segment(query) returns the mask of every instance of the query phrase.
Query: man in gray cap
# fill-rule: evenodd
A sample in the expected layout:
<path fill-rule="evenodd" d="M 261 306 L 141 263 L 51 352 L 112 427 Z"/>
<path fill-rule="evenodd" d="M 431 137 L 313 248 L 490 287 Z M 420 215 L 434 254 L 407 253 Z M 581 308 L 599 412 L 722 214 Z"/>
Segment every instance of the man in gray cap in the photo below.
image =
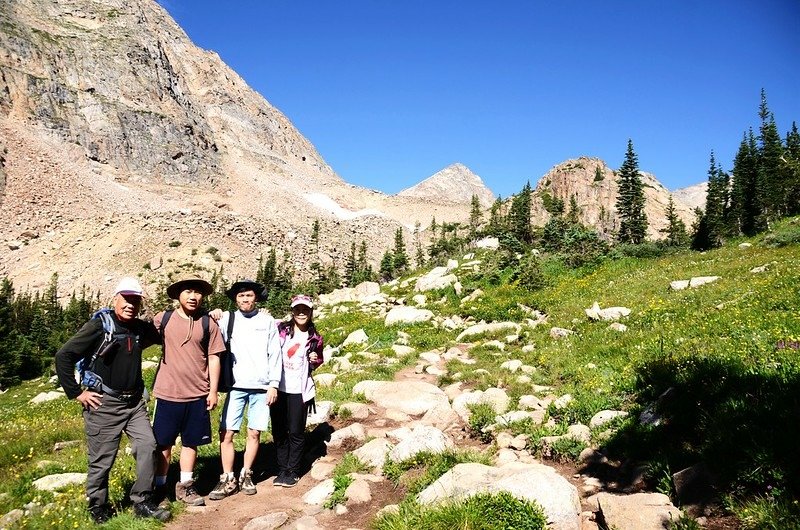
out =
<path fill-rule="evenodd" d="M 157 370 L 153 393 L 157 399 L 153 428 L 160 455 L 156 475 L 156 485 L 159 490 L 164 491 L 173 446 L 180 434 L 182 445 L 180 455 L 180 478 L 175 487 L 175 499 L 194 506 L 204 505 L 204 498 L 195 490 L 193 473 L 197 455 L 197 447 L 211 442 L 210 411 L 217 406 L 217 389 L 220 367 L 218 355 L 226 350 L 217 324 L 202 308 L 203 299 L 214 291 L 211 284 L 195 275 L 177 281 L 167 288 L 167 295 L 179 303 L 177 309 L 156 314 L 154 324 L 163 337 L 164 351 Z"/>
<path fill-rule="evenodd" d="M 59 382 L 68 397 L 82 404 L 88 451 L 88 466 L 86 490 L 90 513 L 95 523 L 102 524 L 114 516 L 109 501 L 109 475 L 117 454 L 123 430 L 129 437 L 136 460 L 136 479 L 130 491 L 134 514 L 140 517 L 150 517 L 164 522 L 170 518 L 170 512 L 157 506 L 152 497 L 156 457 L 156 444 L 143 397 L 144 387 L 142 375 L 142 350 L 151 345 L 159 343 L 161 339 L 153 325 L 138 319 L 144 292 L 136 278 L 127 277 L 121 279 L 115 290 L 112 309 L 99 311 L 56 353 L 55 361 Z M 83 360 L 81 379 L 85 389 L 74 378 L 74 367 L 79 360 Z"/>
<path fill-rule="evenodd" d="M 223 312 L 217 308 L 210 314 L 217 317 L 232 361 L 232 382 L 220 419 L 220 453 L 223 472 L 217 485 L 209 495 L 210 500 L 220 500 L 234 493 L 239 489 L 246 494 L 251 495 L 256 493 L 252 469 L 260 443 L 260 434 L 268 429 L 270 417 L 269 407 L 275 402 L 282 369 L 281 354 L 276 322 L 268 313 L 259 311 L 255 304 L 266 299 L 265 286 L 250 280 L 236 281 L 225 294 L 237 304 L 238 311 Z M 237 482 L 233 469 L 235 457 L 233 438 L 240 429 L 244 415 L 247 406 L 247 436 L 242 468 Z"/>

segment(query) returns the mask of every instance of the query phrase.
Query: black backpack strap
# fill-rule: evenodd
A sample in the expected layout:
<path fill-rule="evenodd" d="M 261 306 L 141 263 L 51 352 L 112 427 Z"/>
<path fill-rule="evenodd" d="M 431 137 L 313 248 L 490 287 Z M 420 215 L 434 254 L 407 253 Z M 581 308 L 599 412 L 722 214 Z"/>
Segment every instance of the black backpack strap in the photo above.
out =
<path fill-rule="evenodd" d="M 208 352 L 210 340 L 210 316 L 206 313 L 201 316 L 201 322 L 203 330 L 203 335 L 201 345 L 206 357 L 208 357 Z"/>
<path fill-rule="evenodd" d="M 166 310 L 163 315 L 158 329 L 161 339 L 161 344 L 162 348 L 161 357 L 157 365 L 153 381 L 153 389 L 155 386 L 155 384 L 158 373 L 162 364 L 166 364 L 165 355 L 166 348 L 165 343 L 165 329 L 168 322 L 171 317 L 174 310 Z"/>
<path fill-rule="evenodd" d="M 230 352 L 230 342 L 231 342 L 234 325 L 235 311 L 228 311 L 229 317 L 227 325 L 226 341 L 225 345 L 227 350 Z"/>
<path fill-rule="evenodd" d="M 165 328 L 175 310 L 168 310 L 164 312 L 162 317 L 158 331 L 159 331 L 161 337 L 162 349 L 162 353 L 159 365 L 162 363 L 166 364 L 165 355 L 165 349 L 166 351 L 165 342 Z"/>

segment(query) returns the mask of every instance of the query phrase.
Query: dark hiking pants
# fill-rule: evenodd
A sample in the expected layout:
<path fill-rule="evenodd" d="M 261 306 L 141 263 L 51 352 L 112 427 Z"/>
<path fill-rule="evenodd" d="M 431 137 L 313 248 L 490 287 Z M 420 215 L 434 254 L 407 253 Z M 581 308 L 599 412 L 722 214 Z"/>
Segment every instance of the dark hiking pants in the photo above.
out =
<path fill-rule="evenodd" d="M 90 507 L 107 504 L 109 493 L 108 488 L 110 472 L 116 458 L 123 431 L 129 437 L 133 454 L 136 460 L 136 479 L 130 491 L 130 498 L 133 503 L 143 502 L 152 490 L 155 471 L 156 444 L 144 401 L 140 398 L 132 404 L 104 393 L 101 406 L 97 409 L 91 409 L 83 411 L 88 450 L 88 468 L 86 489 Z"/>
<path fill-rule="evenodd" d="M 273 437 L 276 447 L 278 465 L 281 472 L 287 472 L 299 475 L 304 446 L 305 430 L 307 415 L 307 408 L 300 394 L 289 394 L 279 391 L 277 400 L 270 408 Z"/>

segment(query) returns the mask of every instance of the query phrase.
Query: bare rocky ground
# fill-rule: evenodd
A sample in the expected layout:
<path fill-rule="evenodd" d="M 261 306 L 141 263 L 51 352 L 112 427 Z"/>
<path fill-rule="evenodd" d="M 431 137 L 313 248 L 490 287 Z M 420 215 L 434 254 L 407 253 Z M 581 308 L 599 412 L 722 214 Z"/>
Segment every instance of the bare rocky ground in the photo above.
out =
<path fill-rule="evenodd" d="M 206 501 L 206 507 L 189 508 L 165 526 L 168 530 L 189 528 L 200 530 L 240 529 L 255 530 L 270 528 L 295 529 L 319 529 L 342 530 L 367 529 L 378 511 L 385 506 L 398 503 L 407 495 L 404 486 L 395 486 L 386 479 L 370 484 L 371 500 L 367 503 L 349 506 L 346 512 L 338 515 L 335 511 L 304 503 L 303 496 L 320 483 L 306 472 L 297 486 L 289 489 L 271 486 L 276 473 L 272 443 L 262 444 L 260 459 L 262 468 L 258 471 L 257 494 L 248 496 L 238 493 L 220 501 Z M 602 487 L 591 491 L 585 491 L 586 478 L 593 476 L 589 469 L 572 463 L 544 461 L 577 488 L 581 496 L 582 511 L 581 530 L 597 530 L 601 528 L 589 513 L 593 510 L 591 496 L 599 492 L 606 491 L 617 494 L 631 494 L 644 491 L 642 483 L 631 483 L 630 472 L 618 463 L 611 463 L 604 468 Z M 345 453 L 358 447 L 359 443 L 345 444 L 341 447 L 326 449 L 323 439 L 324 433 L 344 427 L 353 422 L 333 420 L 310 434 L 309 460 L 336 465 Z M 385 418 L 386 409 L 373 405 L 369 407 L 376 412 L 360 422 L 368 432 L 378 432 L 400 427 L 400 423 Z M 740 527 L 734 517 L 721 515 L 718 509 L 712 509 L 704 516 L 703 527 L 712 530 L 734 530 Z M 459 429 L 450 431 L 459 449 L 490 450 L 490 444 L 484 444 L 469 436 L 466 427 L 461 425 Z M 436 377 L 425 373 L 416 373 L 413 366 L 397 372 L 395 381 L 422 381 L 436 385 Z M 286 522 L 279 526 L 266 525 L 258 519 L 271 514 L 277 515 L 286 514 Z M 213 488 L 214 476 L 201 491 L 205 493 Z"/>

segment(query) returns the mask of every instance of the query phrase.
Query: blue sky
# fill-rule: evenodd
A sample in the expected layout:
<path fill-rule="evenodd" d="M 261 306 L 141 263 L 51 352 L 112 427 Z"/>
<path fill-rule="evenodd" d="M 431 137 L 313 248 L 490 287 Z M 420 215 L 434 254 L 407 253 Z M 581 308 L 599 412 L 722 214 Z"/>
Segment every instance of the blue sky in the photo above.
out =
<path fill-rule="evenodd" d="M 416 183 L 452 163 L 461 162 L 478 174 L 495 193 L 506 197 L 520 190 L 528 179 L 533 184 L 555 164 L 582 155 L 600 157 L 613 168 L 621 166 L 628 138 L 632 138 L 641 170 L 652 172 L 670 190 L 705 181 L 711 149 L 726 170 L 730 168 L 743 133 L 751 125 L 757 132 L 760 91 L 764 87 L 782 137 L 800 115 L 800 0 L 723 1 L 579 0 L 549 1 L 389 0 L 245 0 L 226 2 L 203 0 L 159 0 L 198 46 L 215 51 L 265 98 L 287 116 L 345 181 L 392 194 Z"/>

